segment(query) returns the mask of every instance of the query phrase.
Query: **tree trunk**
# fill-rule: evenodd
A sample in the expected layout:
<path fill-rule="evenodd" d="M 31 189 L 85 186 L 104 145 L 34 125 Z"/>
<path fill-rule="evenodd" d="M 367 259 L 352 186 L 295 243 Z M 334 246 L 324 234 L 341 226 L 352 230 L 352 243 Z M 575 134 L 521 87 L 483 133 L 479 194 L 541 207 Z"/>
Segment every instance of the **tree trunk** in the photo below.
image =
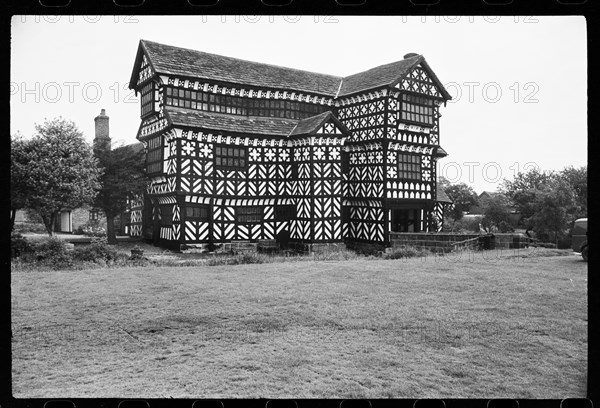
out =
<path fill-rule="evenodd" d="M 50 237 L 52 237 L 54 232 L 53 229 L 55 221 L 56 214 L 54 213 L 49 217 L 45 214 L 40 214 L 47 232 Z"/>
<path fill-rule="evenodd" d="M 17 210 L 15 209 L 11 209 L 11 214 L 10 229 L 11 233 L 14 229 L 14 227 L 16 215 Z"/>
<path fill-rule="evenodd" d="M 107 229 L 106 227 L 107 239 L 109 245 L 113 245 L 117 244 L 114 222 L 115 215 L 113 214 L 106 213 Z"/>

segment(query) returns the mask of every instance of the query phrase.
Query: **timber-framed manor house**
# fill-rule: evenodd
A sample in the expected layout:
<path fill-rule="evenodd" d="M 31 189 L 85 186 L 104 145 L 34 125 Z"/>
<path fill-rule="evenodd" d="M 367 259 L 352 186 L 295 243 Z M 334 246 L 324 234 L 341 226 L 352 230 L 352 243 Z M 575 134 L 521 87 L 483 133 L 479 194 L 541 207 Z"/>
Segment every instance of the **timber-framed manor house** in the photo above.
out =
<path fill-rule="evenodd" d="M 447 154 L 440 146 L 439 108 L 451 98 L 423 56 L 409 52 L 402 60 L 345 77 L 334 76 L 253 62 L 140 40 L 129 87 L 141 95 L 141 123 L 137 138 L 146 148 L 147 194 L 132 209 L 130 234 L 154 240 L 157 245 L 176 248 L 209 247 L 231 241 L 274 239 L 286 233 L 290 241 L 316 244 L 351 242 L 389 245 L 389 232 L 437 231 L 443 222 L 443 207 L 449 203 L 447 197 L 437 192 L 436 161 Z"/>

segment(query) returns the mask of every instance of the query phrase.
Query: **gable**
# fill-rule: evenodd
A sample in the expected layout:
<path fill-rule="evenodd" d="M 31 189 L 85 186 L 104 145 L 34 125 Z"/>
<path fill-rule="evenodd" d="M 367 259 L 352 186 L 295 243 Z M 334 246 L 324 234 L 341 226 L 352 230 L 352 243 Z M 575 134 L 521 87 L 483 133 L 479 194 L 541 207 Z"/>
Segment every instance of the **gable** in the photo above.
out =
<path fill-rule="evenodd" d="M 294 129 L 290 132 L 289 136 L 306 135 L 319 133 L 324 134 L 348 135 L 350 133 L 346 126 L 335 117 L 331 111 L 327 111 L 320 114 L 298 121 Z"/>
<path fill-rule="evenodd" d="M 139 46 L 131 76 L 129 86 L 130 89 L 137 89 L 144 83 L 154 76 L 156 72 L 152 63 L 152 62 L 140 44 Z"/>
<path fill-rule="evenodd" d="M 324 134 L 337 134 L 342 135 L 347 134 L 347 131 L 343 131 L 331 118 L 329 120 L 325 122 L 317 132 L 317 133 Z"/>
<path fill-rule="evenodd" d="M 413 92 L 438 98 L 452 99 L 450 96 L 428 65 L 423 60 L 423 62 L 414 67 L 410 72 L 394 85 L 395 88 L 406 91 Z"/>
<path fill-rule="evenodd" d="M 154 76 L 154 71 L 151 65 L 150 66 L 150 62 L 145 54 L 143 54 L 142 59 L 139 70 L 138 71 L 138 76 L 137 85 L 139 85 Z"/>

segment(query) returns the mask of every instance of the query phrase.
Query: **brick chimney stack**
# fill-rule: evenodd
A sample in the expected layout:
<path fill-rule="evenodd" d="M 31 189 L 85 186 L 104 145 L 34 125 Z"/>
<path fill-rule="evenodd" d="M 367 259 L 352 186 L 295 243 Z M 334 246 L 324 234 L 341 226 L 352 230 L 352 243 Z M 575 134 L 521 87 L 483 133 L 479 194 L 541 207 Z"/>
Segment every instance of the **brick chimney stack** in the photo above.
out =
<path fill-rule="evenodd" d="M 93 144 L 94 151 L 103 150 L 107 151 L 111 150 L 111 140 L 109 134 L 109 117 L 105 113 L 105 109 L 101 109 L 101 113 L 95 119 L 95 136 Z"/>

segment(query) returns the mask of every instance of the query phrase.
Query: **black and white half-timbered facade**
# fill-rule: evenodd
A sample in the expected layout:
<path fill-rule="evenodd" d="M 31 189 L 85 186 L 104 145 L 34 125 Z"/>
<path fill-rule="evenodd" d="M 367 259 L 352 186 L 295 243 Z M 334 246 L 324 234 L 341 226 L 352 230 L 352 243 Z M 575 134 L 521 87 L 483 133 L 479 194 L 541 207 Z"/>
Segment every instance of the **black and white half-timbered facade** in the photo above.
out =
<path fill-rule="evenodd" d="M 145 145 L 148 182 L 146 198 L 132 209 L 132 234 L 154 239 L 156 243 L 166 246 L 197 246 L 241 240 L 273 239 L 286 230 L 291 240 L 314 244 L 353 241 L 387 245 L 390 231 L 407 232 L 430 231 L 441 226 L 436 216 L 447 202 L 437 200 L 436 161 L 447 154 L 440 146 L 439 127 L 439 107 L 451 98 L 422 55 L 408 54 L 401 60 L 346 77 L 339 77 L 247 61 L 141 40 L 129 86 L 141 95 L 141 124 L 136 138 Z"/>

